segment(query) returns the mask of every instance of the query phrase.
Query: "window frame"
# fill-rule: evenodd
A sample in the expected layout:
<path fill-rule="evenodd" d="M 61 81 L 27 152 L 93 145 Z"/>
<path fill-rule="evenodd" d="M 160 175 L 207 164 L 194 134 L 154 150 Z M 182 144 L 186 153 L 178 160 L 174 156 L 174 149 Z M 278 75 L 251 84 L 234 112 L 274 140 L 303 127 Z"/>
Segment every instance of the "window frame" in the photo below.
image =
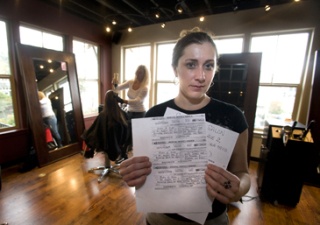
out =
<path fill-rule="evenodd" d="M 11 90 L 12 106 L 13 112 L 14 126 L 8 127 L 4 127 L 0 128 L 0 133 L 18 129 L 22 126 L 20 119 L 18 115 L 18 106 L 16 89 L 15 82 L 15 71 L 13 65 L 13 59 L 14 55 L 13 54 L 10 50 L 13 46 L 10 36 L 11 38 L 10 28 L 11 24 L 6 20 L 0 17 L 0 21 L 4 23 L 5 25 L 8 54 L 8 65 L 10 70 L 10 74 L 0 74 L 0 79 L 4 79 L 9 80 Z"/>
<path fill-rule="evenodd" d="M 131 45 L 125 45 L 121 47 L 121 54 L 120 81 L 118 82 L 122 83 L 126 81 L 134 78 L 135 72 L 138 66 L 142 64 L 146 66 L 149 71 L 149 92 L 146 99 L 147 99 L 146 106 L 147 110 L 149 109 L 152 104 L 153 88 L 152 89 L 154 80 L 152 66 L 153 62 L 152 57 L 153 51 L 153 47 L 151 43 L 141 43 L 143 44 Z M 126 64 L 127 59 L 126 52 L 127 49 L 140 48 L 142 47 L 148 47 L 149 49 L 149 57 L 144 56 L 144 58 L 148 58 L 150 59 L 148 63 L 144 63 L 143 61 L 140 62 L 135 64 L 133 68 L 130 68 L 130 71 L 127 71 Z M 121 90 L 121 95 L 123 98 L 127 98 L 127 91 L 129 90 L 123 90 L 122 92 Z M 131 76 L 129 75 L 127 74 L 131 74 Z"/>
<path fill-rule="evenodd" d="M 80 97 L 80 98 L 82 102 L 81 93 L 80 82 L 81 80 L 88 81 L 96 82 L 97 84 L 97 98 L 96 100 L 98 104 L 96 108 L 96 111 L 86 114 L 85 115 L 83 105 L 82 103 L 82 107 L 83 115 L 84 119 L 87 118 L 98 115 L 98 109 L 100 101 L 99 102 L 100 96 L 100 78 L 101 74 L 100 73 L 101 64 L 100 51 L 101 53 L 100 45 L 94 42 L 83 39 L 84 38 L 73 37 L 72 40 L 72 52 L 75 54 L 76 64 L 78 64 L 77 61 L 77 55 L 74 51 L 74 41 L 81 42 L 84 44 L 91 45 L 97 48 L 97 79 L 80 79 L 78 71 L 78 78 Z"/>
<path fill-rule="evenodd" d="M 305 33 L 309 33 L 308 37 L 306 49 L 305 56 L 301 70 L 300 82 L 298 83 L 276 83 L 270 82 L 272 83 L 264 82 L 259 82 L 259 90 L 260 88 L 261 87 L 287 87 L 296 88 L 296 94 L 294 102 L 292 106 L 292 110 L 291 119 L 297 117 L 297 113 L 300 107 L 299 102 L 300 102 L 302 97 L 301 94 L 303 91 L 306 74 L 307 72 L 308 62 L 310 58 L 311 52 L 312 41 L 314 36 L 314 29 L 312 28 L 303 28 L 305 29 L 284 30 L 263 32 L 251 33 L 249 37 L 249 41 L 248 52 L 252 52 L 251 50 L 252 40 L 254 37 L 275 36 L 294 34 Z M 255 133 L 259 133 L 263 132 L 264 127 L 254 127 L 254 131 Z M 256 113 L 256 118 L 257 116 L 257 111 Z M 259 100 L 259 95 L 258 98 Z M 257 105 L 258 107 L 258 102 Z"/>

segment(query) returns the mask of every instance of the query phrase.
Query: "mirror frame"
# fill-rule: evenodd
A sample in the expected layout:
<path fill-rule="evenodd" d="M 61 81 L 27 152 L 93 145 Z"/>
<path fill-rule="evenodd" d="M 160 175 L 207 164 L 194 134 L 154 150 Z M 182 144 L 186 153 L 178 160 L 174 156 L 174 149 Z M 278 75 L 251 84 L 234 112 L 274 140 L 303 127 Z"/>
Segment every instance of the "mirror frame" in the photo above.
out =
<path fill-rule="evenodd" d="M 20 73 L 23 83 L 28 116 L 29 124 L 33 138 L 33 144 L 37 154 L 38 162 L 38 166 L 41 167 L 69 156 L 80 152 L 82 141 L 81 135 L 84 130 L 84 121 L 81 104 L 80 94 L 77 76 L 75 57 L 73 53 L 62 52 L 17 43 L 16 47 L 20 69 Z M 55 150 L 49 151 L 46 141 L 43 125 L 40 106 L 39 102 L 35 71 L 33 60 L 36 59 L 49 59 L 47 58 L 53 59 L 56 61 L 66 62 L 68 70 L 68 74 L 71 96 L 73 107 L 77 140 L 76 142 L 64 146 Z"/>

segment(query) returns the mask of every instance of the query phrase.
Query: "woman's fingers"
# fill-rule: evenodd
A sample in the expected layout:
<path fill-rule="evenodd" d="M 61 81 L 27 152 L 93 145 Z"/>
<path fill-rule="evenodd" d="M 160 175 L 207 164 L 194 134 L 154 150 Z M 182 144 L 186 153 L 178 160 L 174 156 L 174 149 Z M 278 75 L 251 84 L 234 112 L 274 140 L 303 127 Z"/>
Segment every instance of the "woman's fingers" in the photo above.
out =
<path fill-rule="evenodd" d="M 148 157 L 133 157 L 131 158 L 126 160 L 121 163 L 119 171 L 125 182 L 130 186 L 140 186 L 145 182 L 146 178 L 151 172 L 151 162 L 150 162 Z"/>
<path fill-rule="evenodd" d="M 207 192 L 210 198 L 212 199 L 216 199 L 226 204 L 230 202 L 235 196 L 239 189 L 240 181 L 238 177 L 237 177 L 233 174 L 220 167 L 213 165 L 209 164 L 207 168 L 205 175 L 205 179 L 207 183 Z"/>

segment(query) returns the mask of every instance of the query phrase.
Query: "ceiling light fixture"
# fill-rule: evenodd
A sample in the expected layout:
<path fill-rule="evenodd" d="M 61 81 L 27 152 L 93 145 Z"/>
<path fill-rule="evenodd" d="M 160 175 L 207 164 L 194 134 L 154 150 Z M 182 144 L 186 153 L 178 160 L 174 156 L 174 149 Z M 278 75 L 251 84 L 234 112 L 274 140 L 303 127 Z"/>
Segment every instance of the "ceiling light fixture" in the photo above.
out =
<path fill-rule="evenodd" d="M 180 6 L 176 9 L 179 14 L 182 14 L 183 12 L 183 10 Z"/>
<path fill-rule="evenodd" d="M 166 24 L 164 23 L 162 23 L 161 26 L 163 28 L 165 28 Z"/>
<path fill-rule="evenodd" d="M 239 5 L 238 5 L 240 1 L 238 0 L 233 0 L 233 11 L 237 11 L 239 9 Z"/>
<path fill-rule="evenodd" d="M 130 26 L 128 29 L 128 32 L 132 32 L 132 28 Z"/>
<path fill-rule="evenodd" d="M 205 19 L 204 15 L 203 17 L 202 15 L 199 19 L 200 22 L 203 22 Z"/>
<path fill-rule="evenodd" d="M 113 25 L 116 25 L 117 23 L 114 19 L 112 22 Z"/>
<path fill-rule="evenodd" d="M 111 32 L 111 29 L 108 25 L 106 28 L 106 32 L 109 32 L 107 33 Z"/>
<path fill-rule="evenodd" d="M 266 13 L 267 12 L 271 10 L 271 6 L 270 5 L 266 5 L 265 8 Z"/>

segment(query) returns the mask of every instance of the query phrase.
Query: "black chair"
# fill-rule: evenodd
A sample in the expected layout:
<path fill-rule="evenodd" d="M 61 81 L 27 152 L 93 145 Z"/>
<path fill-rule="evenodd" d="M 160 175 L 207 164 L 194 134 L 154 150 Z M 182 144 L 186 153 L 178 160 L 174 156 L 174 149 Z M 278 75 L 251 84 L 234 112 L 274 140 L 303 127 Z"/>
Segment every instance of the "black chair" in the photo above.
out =
<path fill-rule="evenodd" d="M 100 166 L 94 167 L 89 169 L 88 172 L 93 173 L 95 173 L 97 171 L 102 171 L 98 179 L 98 183 L 101 183 L 105 177 L 109 175 L 111 173 L 119 174 L 119 169 L 118 171 L 119 165 L 120 164 L 117 164 L 111 165 L 111 162 L 107 154 L 103 153 L 101 154 L 104 154 L 105 161 L 105 165 L 104 166 Z"/>
<path fill-rule="evenodd" d="M 100 113 L 103 109 L 103 105 L 100 105 L 98 109 L 99 109 L 99 115 L 89 129 L 85 131 L 82 137 L 89 148 L 96 153 L 104 154 L 105 161 L 103 166 L 99 166 L 95 167 L 89 169 L 88 172 L 95 173 L 101 171 L 98 181 L 100 184 L 103 180 L 103 179 L 111 173 L 119 174 L 119 162 L 117 165 L 117 159 L 123 155 L 123 151 L 126 151 L 131 139 L 131 128 L 122 126 L 118 129 L 106 127 L 107 122 L 105 117 Z M 94 157 L 94 153 L 92 151 L 89 157 Z M 112 160 L 115 163 L 111 163 Z"/>

